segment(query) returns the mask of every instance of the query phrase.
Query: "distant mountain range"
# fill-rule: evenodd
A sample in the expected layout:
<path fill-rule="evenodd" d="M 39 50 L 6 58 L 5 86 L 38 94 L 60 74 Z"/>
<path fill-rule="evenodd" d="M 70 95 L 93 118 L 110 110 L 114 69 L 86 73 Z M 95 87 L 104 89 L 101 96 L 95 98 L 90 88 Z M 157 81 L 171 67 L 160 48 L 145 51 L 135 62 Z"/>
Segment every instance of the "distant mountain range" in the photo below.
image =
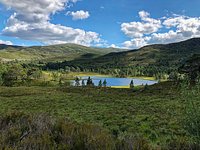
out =
<path fill-rule="evenodd" d="M 21 60 L 29 61 L 33 60 L 52 61 L 72 60 L 80 58 L 87 58 L 89 59 L 101 56 L 107 54 L 111 52 L 119 52 L 124 51 L 123 49 L 109 48 L 100 48 L 88 47 L 75 44 L 65 44 L 46 46 L 34 46 L 30 47 L 16 46 L 12 46 L 8 45 L 0 44 L 0 61 L 4 61 Z"/>
<path fill-rule="evenodd" d="M 143 47 L 137 50 L 125 52 L 113 53 L 97 58 L 95 61 L 101 63 L 103 60 L 103 63 L 111 64 L 116 65 L 116 64 L 121 66 L 128 65 L 128 66 L 135 65 L 145 65 L 149 64 L 164 65 L 175 65 L 180 63 L 189 57 L 194 54 L 200 54 L 200 38 L 194 38 L 189 40 L 177 43 L 151 45 Z"/>
<path fill-rule="evenodd" d="M 133 50 L 128 51 L 123 49 L 103 48 L 95 48 L 82 46 L 74 44 L 69 44 L 46 46 L 24 47 L 16 46 L 0 45 L 0 59 L 5 61 L 17 59 L 18 60 L 41 60 L 50 62 L 51 61 L 64 61 L 70 64 L 87 66 L 91 67 L 95 66 L 96 67 L 100 67 L 104 66 L 111 67 L 118 67 L 140 65 L 146 65 L 153 64 L 159 66 L 168 66 L 177 65 L 188 58 L 193 54 L 200 54 L 200 38 L 194 38 L 182 42 L 167 44 L 158 44 L 146 46 L 139 49 Z"/>
<path fill-rule="evenodd" d="M 189 40 L 177 43 L 165 44 L 159 44 L 146 46 L 136 50 L 133 50 L 121 52 L 114 52 L 101 56 L 91 59 L 84 60 L 82 59 L 78 59 L 61 63 L 60 66 L 66 66 L 64 65 L 75 66 L 80 66 L 88 68 L 120 68 L 134 66 L 144 66 L 149 65 L 160 66 L 170 67 L 174 66 L 174 67 L 178 66 L 185 61 L 194 54 L 200 54 L 200 38 L 194 38 Z"/>

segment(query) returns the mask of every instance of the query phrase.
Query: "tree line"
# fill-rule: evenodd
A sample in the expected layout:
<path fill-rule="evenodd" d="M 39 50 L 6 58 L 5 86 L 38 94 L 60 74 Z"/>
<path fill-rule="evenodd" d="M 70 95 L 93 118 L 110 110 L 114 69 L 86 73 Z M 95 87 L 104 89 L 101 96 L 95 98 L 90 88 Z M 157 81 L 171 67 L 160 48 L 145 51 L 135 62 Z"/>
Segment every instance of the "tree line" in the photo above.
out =
<path fill-rule="evenodd" d="M 172 76 L 176 73 L 178 73 L 177 68 L 177 66 L 170 66 L 172 67 L 166 66 L 159 66 L 153 65 L 139 66 L 141 65 L 132 66 L 114 67 L 104 66 L 98 67 L 100 66 L 89 66 L 82 64 L 72 64 L 68 62 L 48 62 L 50 63 L 46 63 L 43 67 L 44 70 L 57 70 L 61 69 L 67 72 L 93 72 L 101 74 L 107 74 L 118 77 L 124 77 L 135 76 L 133 77 L 141 76 L 145 76 L 154 77 L 158 80 L 163 79 L 167 79 L 170 75 L 172 79 Z"/>
<path fill-rule="evenodd" d="M 12 64 L 0 64 L 0 85 L 9 86 L 17 86 L 22 84 L 26 82 L 27 83 L 33 80 L 36 80 L 40 78 L 42 74 L 42 70 L 38 69 L 40 68 L 32 67 L 26 67 L 18 63 L 14 64 L 10 63 Z"/>
<path fill-rule="evenodd" d="M 194 83 L 199 75 L 200 71 L 200 55 L 196 54 L 183 63 L 180 67 L 176 66 L 167 67 L 163 66 L 150 65 L 144 66 L 126 66 L 119 68 L 107 68 L 104 66 L 100 68 L 94 67 L 92 68 L 82 65 L 79 66 L 69 65 L 57 62 L 53 63 L 43 63 L 41 62 L 37 63 L 31 62 L 33 63 L 21 63 L 17 62 L 5 63 L 0 63 L 0 85 L 11 86 L 15 86 L 19 85 L 40 79 L 42 75 L 42 71 L 53 71 L 52 77 L 55 81 L 59 80 L 59 84 L 64 84 L 66 79 L 64 75 L 73 72 L 93 72 L 103 74 L 107 74 L 118 77 L 128 77 L 133 76 L 131 77 L 144 76 L 155 77 L 156 80 L 167 79 L 172 81 L 176 81 L 180 80 L 184 78 L 184 76 L 187 77 Z M 88 85 L 92 86 L 93 83 L 90 78 L 85 84 L 83 80 L 81 85 Z M 99 81 L 99 87 L 105 86 L 106 81 Z M 77 84 L 78 86 L 78 81 Z"/>
<path fill-rule="evenodd" d="M 95 85 L 91 77 L 89 76 L 87 80 L 86 81 L 85 83 L 85 79 L 81 79 L 78 77 L 75 78 L 75 86 L 78 86 L 76 87 L 80 86 L 85 87 L 86 86 L 90 87 L 94 87 Z M 101 81 L 103 80 L 99 80 L 98 87 L 107 87 L 107 82 L 105 78 L 103 82 Z"/>

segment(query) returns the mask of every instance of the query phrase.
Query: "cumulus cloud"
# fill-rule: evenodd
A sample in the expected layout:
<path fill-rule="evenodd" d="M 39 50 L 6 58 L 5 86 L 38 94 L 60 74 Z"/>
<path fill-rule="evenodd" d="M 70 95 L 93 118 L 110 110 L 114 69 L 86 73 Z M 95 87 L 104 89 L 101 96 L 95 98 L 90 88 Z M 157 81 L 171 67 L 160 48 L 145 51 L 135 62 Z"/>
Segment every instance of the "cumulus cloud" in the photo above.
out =
<path fill-rule="evenodd" d="M 52 24 L 49 22 L 33 23 L 29 23 L 20 21 L 13 16 L 12 15 L 8 21 L 8 24 L 11 24 L 11 26 L 7 26 L 3 31 L 3 34 L 9 36 L 17 37 L 23 39 L 40 41 L 46 44 L 52 44 L 71 43 L 75 43 L 85 45 L 90 45 L 90 43 L 94 42 L 98 42 L 100 41 L 99 36 L 100 35 L 94 32 L 87 32 L 83 30 L 79 29 L 74 29 L 70 27 L 64 27 L 66 26 Z"/>
<path fill-rule="evenodd" d="M 147 34 L 150 34 L 158 31 L 161 26 L 161 21 L 159 20 L 155 20 L 157 19 L 150 18 L 150 14 L 144 11 L 140 11 L 139 14 L 140 17 L 142 21 L 141 22 L 137 22 L 123 23 L 121 25 L 121 30 L 128 36 L 132 38 L 140 38 Z"/>
<path fill-rule="evenodd" d="M 0 44 L 12 45 L 14 44 L 10 41 L 6 41 L 0 40 Z"/>
<path fill-rule="evenodd" d="M 148 41 L 151 40 L 151 37 L 147 37 L 143 38 L 136 38 L 129 40 L 131 41 L 126 41 L 123 43 L 124 47 L 129 49 L 132 48 L 137 48 L 148 45 Z"/>
<path fill-rule="evenodd" d="M 108 48 L 120 48 L 120 47 L 114 44 L 110 44 L 112 45 L 108 46 Z"/>
<path fill-rule="evenodd" d="M 66 14 L 72 16 L 73 20 L 81 20 L 89 18 L 90 15 L 88 11 L 87 11 L 79 10 L 81 11 L 72 12 L 68 11 L 70 12 L 66 12 L 68 13 Z"/>
<path fill-rule="evenodd" d="M 49 20 L 49 18 L 51 14 L 55 14 L 58 11 L 60 11 L 64 9 L 66 4 L 70 1 L 68 0 L 29 0 L 1 0 L 0 2 L 16 11 L 16 19 L 27 22 L 37 22 Z"/>
<path fill-rule="evenodd" d="M 196 17 L 178 16 L 173 16 L 175 17 L 167 18 L 168 19 L 164 20 L 163 25 L 170 31 L 163 33 L 158 33 L 152 34 L 152 38 L 154 41 L 155 42 L 163 43 L 178 42 L 180 41 L 190 39 L 188 38 L 200 37 L 200 18 Z"/>
<path fill-rule="evenodd" d="M 21 38 L 22 39 L 42 42 L 46 44 L 50 44 L 71 43 L 75 43 L 85 45 L 89 45 L 93 43 L 97 43 L 100 41 L 100 37 L 98 33 L 87 31 L 82 30 L 51 23 L 50 20 L 51 15 L 53 15 L 57 12 L 65 9 L 66 6 L 76 2 L 78 1 L 76 0 L 28 0 L 30 1 L 25 0 L 1 0 L 1 4 L 2 3 L 16 12 L 12 15 L 11 15 L 7 22 L 7 26 L 3 30 L 3 35 Z"/>
<path fill-rule="evenodd" d="M 172 15 L 174 16 L 168 18 L 166 17 L 162 17 L 162 20 L 150 18 L 150 14 L 148 12 L 142 11 L 138 13 L 142 21 L 140 22 L 123 23 L 121 26 L 122 31 L 129 37 L 132 38 L 128 41 L 124 41 L 123 45 L 128 48 L 136 48 L 151 44 L 160 43 L 164 44 L 173 42 L 177 42 L 189 39 L 189 38 L 200 37 L 200 18 L 198 17 L 191 17 L 179 15 Z M 159 30 L 158 29 L 166 31 L 164 32 L 158 32 Z M 150 23 L 151 25 L 148 24 Z M 154 23 L 154 28 L 153 26 Z"/>

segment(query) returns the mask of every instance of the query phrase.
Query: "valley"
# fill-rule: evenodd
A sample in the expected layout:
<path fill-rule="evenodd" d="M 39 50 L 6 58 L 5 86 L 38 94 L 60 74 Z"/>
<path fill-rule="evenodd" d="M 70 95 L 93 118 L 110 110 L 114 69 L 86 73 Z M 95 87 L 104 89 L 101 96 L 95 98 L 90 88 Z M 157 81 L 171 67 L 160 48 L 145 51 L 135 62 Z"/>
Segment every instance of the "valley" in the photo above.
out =
<path fill-rule="evenodd" d="M 74 147 L 75 144 L 78 148 L 91 146 L 109 149 L 125 149 L 128 147 L 140 147 L 140 149 L 174 149 L 186 149 L 190 148 L 195 149 L 199 149 L 199 111 L 200 106 L 199 75 L 198 77 L 200 62 L 200 39 L 191 39 L 183 42 L 164 45 L 157 45 L 147 46 L 137 50 L 103 49 L 89 48 L 72 44 L 40 47 L 32 47 L 2 46 L 0 52 L 1 63 L 0 64 L 0 122 L 3 122 L 0 126 L 0 144 L 7 148 L 13 147 L 13 145 L 25 147 L 29 145 L 45 145 L 49 148 L 56 147 L 64 148 L 67 145 L 61 141 L 68 141 L 65 136 L 72 138 L 73 144 L 68 146 Z M 191 130 L 191 124 L 195 125 Z M 36 140 L 40 138 L 40 144 Z M 90 143 L 84 142 L 92 140 Z M 25 133 L 29 133 L 24 137 Z M 19 140 L 23 138 L 23 142 Z M 92 141 L 94 139 L 99 142 Z"/>

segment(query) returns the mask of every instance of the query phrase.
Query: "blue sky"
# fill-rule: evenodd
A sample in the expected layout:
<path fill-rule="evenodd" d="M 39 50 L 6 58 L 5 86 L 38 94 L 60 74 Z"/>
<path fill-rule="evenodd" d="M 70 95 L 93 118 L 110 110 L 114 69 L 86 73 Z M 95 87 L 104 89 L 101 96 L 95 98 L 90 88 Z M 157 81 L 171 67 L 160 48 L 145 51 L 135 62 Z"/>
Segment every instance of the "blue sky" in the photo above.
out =
<path fill-rule="evenodd" d="M 43 45 L 67 43 L 75 43 L 90 46 L 110 47 L 135 48 L 141 47 L 149 44 L 177 42 L 191 38 L 200 36 L 200 12 L 199 8 L 200 4 L 200 0 L 187 1 L 189 0 L 116 0 L 48 0 L 44 0 L 42 3 L 41 0 L 0 0 L 0 43 L 31 46 L 32 45 Z"/>

